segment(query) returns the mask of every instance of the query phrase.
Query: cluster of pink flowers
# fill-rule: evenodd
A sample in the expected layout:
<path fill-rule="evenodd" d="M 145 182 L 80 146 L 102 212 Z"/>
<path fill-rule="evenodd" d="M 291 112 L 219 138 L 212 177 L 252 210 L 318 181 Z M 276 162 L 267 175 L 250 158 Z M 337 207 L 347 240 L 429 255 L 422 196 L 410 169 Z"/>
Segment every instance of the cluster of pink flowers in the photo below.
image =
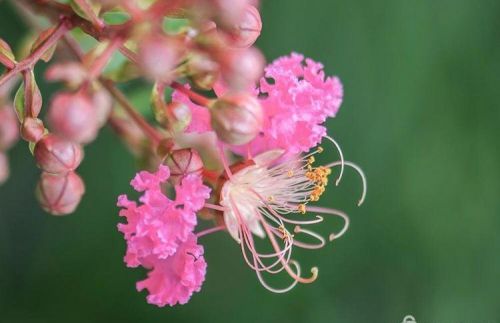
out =
<path fill-rule="evenodd" d="M 185 303 L 193 292 L 198 292 L 205 277 L 206 263 L 203 257 L 203 247 L 197 244 L 197 238 L 193 231 L 197 223 L 196 212 L 202 209 L 206 201 L 210 196 L 210 189 L 204 185 L 199 174 L 190 174 L 184 177 L 179 185 L 175 186 L 175 200 L 169 199 L 162 190 L 162 184 L 166 182 L 170 175 L 168 166 L 160 165 L 159 170 L 155 173 L 144 171 L 139 172 L 131 183 L 135 190 L 144 193 L 140 199 L 142 204 L 138 206 L 135 202 L 129 201 L 125 195 L 120 196 L 118 200 L 118 206 L 123 207 L 119 214 L 127 219 L 127 224 L 119 224 L 118 228 L 123 233 L 127 243 L 127 249 L 125 259 L 127 266 L 132 267 L 142 266 L 151 270 L 147 279 L 137 284 L 139 290 L 146 288 L 149 292 L 148 301 L 159 306 L 181 304 Z"/>
<path fill-rule="evenodd" d="M 138 290 L 148 290 L 147 302 L 159 306 L 183 304 L 202 287 L 207 269 L 201 237 L 224 230 L 240 246 L 243 258 L 265 288 L 276 293 L 286 292 L 299 283 L 311 283 L 317 279 L 319 271 L 315 266 L 306 275 L 291 254 L 295 248 L 317 249 L 342 236 L 347 230 L 349 219 L 343 211 L 314 205 L 326 190 L 332 170 L 337 168 L 336 185 L 340 183 L 345 166 L 354 169 L 361 177 L 363 188 L 359 204 L 363 202 L 366 191 L 365 176 L 358 166 L 345 160 L 337 142 L 326 133 L 325 121 L 337 114 L 343 99 L 343 87 L 338 78 L 325 75 L 322 64 L 296 53 L 281 57 L 266 66 L 264 56 L 253 45 L 263 28 L 257 0 L 194 0 L 152 1 L 147 5 L 137 0 L 73 0 L 69 6 L 60 2 L 19 0 L 19 9 L 51 18 L 55 26 L 39 33 L 25 57 L 19 60 L 6 42 L 0 40 L 0 63 L 7 69 L 0 77 L 0 183 L 6 180 L 8 169 L 5 153 L 15 142 L 19 134 L 26 141 L 42 173 L 36 188 L 36 196 L 42 208 L 52 215 L 66 215 L 76 210 L 85 192 L 84 182 L 76 172 L 84 157 L 84 147 L 94 141 L 102 127 L 109 125 L 144 167 L 130 183 L 141 195 L 137 203 L 123 195 L 119 197 L 120 216 L 126 221 L 117 225 L 127 244 L 124 260 L 128 267 L 144 267 L 149 276 L 136 284 Z M 57 44 L 63 60 L 50 65 L 45 75 L 46 80 L 61 83 L 62 89 L 50 100 L 46 126 L 39 117 L 43 104 L 43 96 L 37 85 L 34 69 L 38 60 L 51 61 Z M 140 78 L 150 85 L 152 122 L 140 113 L 121 89 L 123 83 Z M 345 223 L 326 238 L 312 230 L 329 215 L 340 217 Z M 339 156 L 338 160 L 317 166 L 316 155 L 324 151 L 324 143 L 332 144 Z M 292 280 L 286 287 L 271 287 L 265 277 L 285 272 Z M 82 49 L 82 32 L 96 40 L 91 49 Z M 9 94 L 19 75 L 22 82 L 11 104 Z M 269 248 L 262 251 L 255 238 L 268 242 Z M 201 218 L 209 226 L 201 231 L 197 226 Z M 109 17 L 121 17 L 119 21 L 110 21 Z"/>

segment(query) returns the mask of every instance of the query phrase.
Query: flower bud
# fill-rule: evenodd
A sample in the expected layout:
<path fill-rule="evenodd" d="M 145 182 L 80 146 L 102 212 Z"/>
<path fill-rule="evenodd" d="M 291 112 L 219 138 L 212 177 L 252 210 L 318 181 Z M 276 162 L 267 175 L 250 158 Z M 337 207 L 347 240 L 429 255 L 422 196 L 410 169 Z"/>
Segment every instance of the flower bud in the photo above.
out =
<path fill-rule="evenodd" d="M 29 142 L 33 142 L 35 143 L 39 141 L 43 137 L 45 132 L 45 128 L 43 123 L 41 119 L 28 117 L 25 118 L 21 127 L 21 135 L 23 139 Z"/>
<path fill-rule="evenodd" d="M 6 182 L 9 176 L 10 171 L 9 170 L 9 164 L 7 156 L 5 153 L 0 152 L 0 185 L 1 185 Z"/>
<path fill-rule="evenodd" d="M 34 155 L 38 165 L 45 172 L 56 174 L 63 174 L 75 170 L 80 164 L 83 158 L 83 152 L 81 146 L 75 143 L 66 140 L 58 136 L 52 134 L 48 134 L 36 143 L 34 150 Z"/>
<path fill-rule="evenodd" d="M 174 150 L 165 161 L 165 164 L 169 167 L 170 171 L 170 177 L 169 179 L 172 185 L 176 185 L 181 182 L 182 178 L 188 174 L 201 173 L 203 169 L 203 162 L 199 154 L 193 149 L 188 148 L 186 149 Z"/>
<path fill-rule="evenodd" d="M 230 46 L 241 48 L 247 48 L 254 44 L 257 39 L 260 35 L 262 28 L 262 23 L 260 14 L 258 10 L 254 6 L 248 5 L 245 9 L 241 20 L 235 25 L 233 29 L 229 30 L 228 33 L 231 41 Z"/>
<path fill-rule="evenodd" d="M 63 81 L 67 83 L 72 87 L 77 87 L 83 83 L 87 78 L 87 72 L 82 64 L 74 62 L 69 62 L 65 63 L 61 63 L 52 65 L 46 70 L 45 77 L 48 81 Z"/>
<path fill-rule="evenodd" d="M 249 48 L 244 50 L 238 50 L 228 51 L 223 58 L 223 77 L 227 84 L 231 86 L 232 89 L 237 90 L 246 90 L 254 87 L 256 83 L 262 75 L 264 70 L 265 60 L 260 51 L 255 48 Z"/>
<path fill-rule="evenodd" d="M 111 113 L 113 105 L 113 101 L 110 95 L 105 89 L 100 89 L 95 91 L 92 95 L 92 99 L 93 105 L 96 110 L 96 116 L 99 126 L 101 127 L 105 125 Z"/>
<path fill-rule="evenodd" d="M 182 46 L 175 38 L 154 36 L 152 37 L 148 37 L 139 44 L 139 63 L 142 68 L 144 73 L 152 79 L 166 81 L 173 77 L 173 71 L 180 59 Z"/>
<path fill-rule="evenodd" d="M 13 108 L 9 105 L 5 105 L 7 106 L 0 107 L 0 151 L 5 151 L 11 147 L 15 144 L 19 137 L 19 128 L 17 118 Z"/>
<path fill-rule="evenodd" d="M 76 208 L 80 202 L 85 190 L 84 184 L 81 178 L 74 172 L 70 172 L 64 175 L 59 175 L 43 172 L 36 188 L 36 196 L 42 208 L 47 212 L 54 215 L 66 215 L 72 213 Z"/>
<path fill-rule="evenodd" d="M 88 97 L 79 91 L 78 93 L 58 93 L 52 101 L 48 115 L 48 119 L 53 131 L 57 134 L 68 140 L 83 144 L 91 142 L 97 135 L 99 128 L 99 123 L 96 110 L 92 105 L 92 101 Z"/>
<path fill-rule="evenodd" d="M 203 90 L 210 90 L 218 79 L 219 75 L 219 64 L 212 60 L 208 55 L 204 54 L 200 54 L 192 57 L 187 64 L 187 74 L 189 75 L 190 79 L 195 86 Z"/>
<path fill-rule="evenodd" d="M 241 145 L 249 142 L 258 134 L 261 129 L 263 121 L 263 113 L 262 108 L 257 99 L 248 94 L 241 93 L 226 95 L 218 99 L 211 108 L 211 124 L 220 140 L 229 144 L 236 145 Z"/>
<path fill-rule="evenodd" d="M 248 0 L 207 0 L 208 4 L 211 6 L 211 10 L 215 17 L 218 24 L 224 27 L 228 26 L 232 26 L 242 19 L 245 9 L 248 4 Z M 203 0 L 201 1 L 207 1 Z"/>

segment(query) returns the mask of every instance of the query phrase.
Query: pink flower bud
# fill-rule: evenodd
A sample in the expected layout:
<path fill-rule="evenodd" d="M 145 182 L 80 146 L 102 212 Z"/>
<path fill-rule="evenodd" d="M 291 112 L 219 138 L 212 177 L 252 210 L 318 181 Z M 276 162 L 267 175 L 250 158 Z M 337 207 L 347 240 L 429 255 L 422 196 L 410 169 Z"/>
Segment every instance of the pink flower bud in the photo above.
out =
<path fill-rule="evenodd" d="M 45 78 L 49 81 L 63 81 L 67 83 L 73 87 L 77 87 L 84 82 L 87 78 L 87 72 L 81 63 L 71 62 L 55 64 L 48 68 L 45 74 Z"/>
<path fill-rule="evenodd" d="M 6 182 L 8 178 L 10 173 L 9 168 L 9 164 L 8 159 L 6 154 L 0 152 L 0 185 Z"/>
<path fill-rule="evenodd" d="M 83 158 L 83 152 L 80 145 L 66 140 L 53 134 L 48 134 L 35 144 L 34 155 L 38 165 L 43 171 L 56 174 L 63 174 L 75 170 L 80 164 Z"/>
<path fill-rule="evenodd" d="M 95 91 L 92 95 L 93 106 L 96 110 L 96 115 L 98 123 L 100 127 L 104 126 L 108 119 L 111 113 L 113 105 L 113 101 L 109 93 L 105 89 L 101 89 Z"/>
<path fill-rule="evenodd" d="M 217 23 L 223 27 L 228 26 L 232 26 L 236 24 L 240 21 L 243 16 L 245 8 L 248 4 L 248 0 L 208 0 L 209 5 L 210 4 L 212 12 L 215 16 Z M 203 0 L 201 1 L 207 1 Z"/>
<path fill-rule="evenodd" d="M 19 137 L 19 129 L 18 120 L 15 113 L 13 107 L 6 105 L 0 108 L 0 151 L 4 151 L 8 149 L 14 145 L 17 141 Z"/>
<path fill-rule="evenodd" d="M 262 23 L 259 11 L 254 6 L 248 5 L 245 10 L 241 20 L 235 25 L 233 29 L 229 30 L 228 33 L 231 41 L 230 45 L 235 47 L 242 48 L 247 48 L 251 46 L 256 41 L 260 34 L 262 29 Z"/>
<path fill-rule="evenodd" d="M 164 163 L 169 167 L 170 171 L 170 176 L 169 180 L 173 185 L 177 185 L 181 181 L 183 177 L 189 174 L 201 173 L 203 169 L 203 162 L 199 154 L 193 149 L 186 148 L 188 149 L 173 150 Z"/>
<path fill-rule="evenodd" d="M 81 92 L 73 93 L 67 93 L 63 92 L 56 95 L 52 101 L 48 115 L 48 119 L 53 131 L 57 134 L 68 140 L 83 144 L 91 142 L 97 135 L 99 128 L 99 124 L 96 110 L 92 105 L 92 101 L 85 95 Z"/>
<path fill-rule="evenodd" d="M 253 88 L 262 75 L 265 63 L 265 60 L 260 51 L 253 47 L 243 50 L 238 50 L 228 51 L 223 58 L 223 75 L 226 82 L 232 89 L 239 90 L 246 90 L 250 88 Z"/>
<path fill-rule="evenodd" d="M 25 118 L 21 127 L 21 135 L 23 139 L 29 142 L 33 142 L 35 143 L 39 141 L 44 135 L 45 131 L 45 128 L 43 123 L 41 119 L 28 117 L 26 119 Z"/>
<path fill-rule="evenodd" d="M 66 215 L 72 213 L 76 208 L 80 202 L 85 190 L 84 184 L 81 178 L 74 172 L 70 172 L 64 175 L 59 175 L 43 172 L 36 188 L 36 196 L 42 208 L 47 212 L 54 215 Z"/>
<path fill-rule="evenodd" d="M 152 36 L 145 39 L 139 44 L 139 61 L 144 73 L 152 79 L 166 81 L 173 77 L 173 71 L 180 59 L 182 46 L 177 39 L 169 37 Z"/>
<path fill-rule="evenodd" d="M 263 119 L 263 113 L 262 108 L 257 99 L 248 94 L 242 93 L 228 94 L 218 99 L 211 108 L 211 124 L 220 140 L 233 145 L 241 145 L 249 142 L 258 134 L 262 127 Z"/>

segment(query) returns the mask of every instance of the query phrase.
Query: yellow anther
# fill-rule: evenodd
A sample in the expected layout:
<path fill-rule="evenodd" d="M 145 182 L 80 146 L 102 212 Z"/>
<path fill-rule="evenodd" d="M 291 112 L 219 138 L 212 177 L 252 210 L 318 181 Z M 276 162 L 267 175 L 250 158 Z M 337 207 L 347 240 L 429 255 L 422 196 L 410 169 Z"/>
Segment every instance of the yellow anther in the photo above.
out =
<path fill-rule="evenodd" d="M 315 157 L 313 156 L 311 156 L 309 157 L 307 162 L 309 163 L 307 164 L 313 164 L 315 161 Z"/>
<path fill-rule="evenodd" d="M 294 174 L 293 170 L 288 170 L 287 175 L 288 177 L 292 177 Z"/>
<path fill-rule="evenodd" d="M 267 197 L 268 202 L 273 202 L 275 200 L 274 196 L 271 195 Z"/>
<path fill-rule="evenodd" d="M 317 151 L 318 153 L 322 153 L 324 151 L 323 147 L 319 146 L 318 145 Z"/>
<path fill-rule="evenodd" d="M 294 235 L 289 233 L 283 225 L 280 225 L 278 228 L 278 230 L 281 234 L 282 235 L 282 239 L 285 241 L 289 240 L 289 239 L 294 237 Z"/>
<path fill-rule="evenodd" d="M 305 204 L 299 204 L 297 208 L 299 212 L 299 213 L 304 214 L 306 213 L 306 208 Z"/>

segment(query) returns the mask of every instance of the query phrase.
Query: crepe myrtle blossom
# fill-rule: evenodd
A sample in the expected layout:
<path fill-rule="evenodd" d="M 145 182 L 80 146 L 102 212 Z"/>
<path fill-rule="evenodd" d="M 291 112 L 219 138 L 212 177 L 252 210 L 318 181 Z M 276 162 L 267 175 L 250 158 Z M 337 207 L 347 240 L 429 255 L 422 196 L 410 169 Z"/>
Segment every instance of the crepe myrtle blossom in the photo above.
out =
<path fill-rule="evenodd" d="M 291 55 L 278 58 L 264 69 L 264 75 L 260 80 L 258 86 L 254 91 L 262 108 L 264 116 L 258 134 L 253 136 L 253 140 L 247 140 L 243 146 L 238 141 L 230 142 L 232 151 L 243 155 L 250 153 L 254 155 L 277 148 L 282 149 L 291 154 L 306 153 L 312 148 L 320 143 L 327 134 L 324 124 L 327 118 L 336 116 L 343 99 L 343 87 L 338 77 L 326 77 L 323 69 L 323 65 L 298 53 L 292 53 Z M 216 130 L 210 126 L 210 114 L 214 115 L 217 110 L 212 108 L 208 111 L 188 98 L 189 96 L 177 90 L 173 92 L 173 100 L 187 104 L 191 109 L 193 114 L 192 125 L 189 125 L 186 131 L 200 133 Z M 223 98 L 227 94 L 228 88 L 220 81 L 214 88 L 217 94 Z M 254 119 L 250 118 L 250 125 Z"/>
<path fill-rule="evenodd" d="M 318 269 L 314 266 L 309 277 L 302 276 L 300 263 L 292 258 L 292 250 L 296 247 L 307 249 L 319 249 L 326 245 L 326 239 L 310 228 L 324 221 L 324 217 L 318 214 L 338 216 L 344 220 L 344 226 L 337 232 L 331 233 L 328 237 L 329 242 L 339 238 L 346 232 L 349 224 L 349 217 L 340 210 L 310 205 L 318 201 L 325 190 L 333 167 L 341 167 L 345 165 L 354 169 L 361 177 L 363 189 L 358 205 L 364 202 L 366 191 L 366 182 L 365 175 L 359 167 L 351 162 L 341 160 L 315 167 L 315 155 L 322 152 L 323 148 L 319 146 L 309 154 L 283 160 L 284 150 L 278 149 L 265 152 L 234 166 L 229 166 L 222 152 L 221 157 L 225 165 L 225 179 L 220 186 L 219 205 L 207 206 L 220 212 L 226 229 L 233 239 L 240 245 L 243 256 L 249 267 L 255 271 L 260 282 L 267 289 L 273 292 L 282 293 L 290 290 L 298 283 L 310 283 L 317 279 Z M 293 280 L 291 284 L 283 288 L 274 288 L 267 283 L 263 274 L 277 274 L 285 271 Z M 263 251 L 259 249 L 260 240 L 268 241 L 272 251 Z M 310 213 L 317 214 L 313 217 L 303 217 Z"/>
<path fill-rule="evenodd" d="M 200 291 L 207 271 L 202 238 L 212 233 L 226 231 L 228 240 L 241 249 L 243 258 L 265 288 L 276 293 L 286 292 L 299 283 L 312 283 L 318 276 L 318 267 L 304 273 L 293 253 L 294 248 L 317 249 L 342 236 L 347 230 L 349 219 L 344 212 L 316 205 L 334 174 L 338 186 L 346 167 L 354 169 L 361 177 L 363 188 L 359 204 L 363 202 L 366 191 L 365 176 L 359 167 L 345 159 L 338 143 L 327 134 L 326 119 L 336 117 L 343 99 L 343 88 L 339 78 L 326 75 L 322 64 L 297 53 L 281 57 L 267 65 L 263 53 L 253 45 L 264 29 L 257 0 L 209 0 L 147 1 L 147 5 L 134 1 L 107 0 L 43 1 L 15 1 L 23 17 L 39 16 L 52 25 L 42 32 L 34 19 L 36 36 L 23 57 L 17 57 L 9 44 L 0 38 L 0 184 L 6 181 L 9 171 L 7 151 L 21 137 L 40 169 L 40 180 L 33 187 L 41 208 L 51 215 L 65 215 L 75 212 L 85 193 L 85 183 L 77 172 L 85 156 L 85 149 L 98 138 L 101 128 L 107 124 L 142 166 L 130 184 L 140 196 L 136 202 L 123 195 L 118 198 L 119 214 L 123 220 L 118 227 L 126 242 L 124 261 L 128 267 L 144 267 L 148 276 L 136 284 L 136 289 L 148 291 L 147 301 L 160 307 L 186 303 L 194 293 Z M 49 64 L 44 80 L 60 82 L 51 101 L 38 86 L 41 76 L 34 72 L 41 59 Z M 343 225 L 324 238 L 315 230 L 330 215 L 343 219 Z M 327 147 L 334 148 L 339 160 L 319 165 L 315 158 Z M 283 287 L 270 286 L 268 275 L 287 273 L 291 284 Z M 142 93 L 150 93 L 150 103 L 137 107 L 131 98 L 142 98 Z M 151 118 L 145 118 L 144 109 L 151 107 Z M 197 227 L 199 219 L 205 220 L 202 229 Z M 52 55 L 57 50 L 65 50 L 59 55 Z M 140 96 L 133 94 L 140 87 Z"/>
<path fill-rule="evenodd" d="M 138 290 L 146 289 L 150 292 L 147 298 L 149 303 L 160 306 L 180 304 L 185 304 L 193 293 L 199 291 L 205 276 L 206 264 L 203 258 L 203 247 L 197 245 L 193 231 L 197 223 L 196 212 L 203 207 L 210 194 L 210 189 L 202 183 L 201 176 L 196 173 L 188 173 L 175 188 L 175 199 L 171 200 L 164 194 L 162 186 L 168 179 L 170 175 L 169 167 L 161 165 L 156 173 L 140 171 L 130 183 L 135 190 L 143 193 L 139 200 L 141 204 L 128 200 L 124 194 L 118 198 L 118 206 L 122 208 L 119 215 L 126 218 L 127 223 L 119 223 L 118 228 L 124 235 L 127 245 L 127 250 L 124 260 L 129 267 L 142 266 L 150 271 L 147 279 L 136 284 Z"/>

